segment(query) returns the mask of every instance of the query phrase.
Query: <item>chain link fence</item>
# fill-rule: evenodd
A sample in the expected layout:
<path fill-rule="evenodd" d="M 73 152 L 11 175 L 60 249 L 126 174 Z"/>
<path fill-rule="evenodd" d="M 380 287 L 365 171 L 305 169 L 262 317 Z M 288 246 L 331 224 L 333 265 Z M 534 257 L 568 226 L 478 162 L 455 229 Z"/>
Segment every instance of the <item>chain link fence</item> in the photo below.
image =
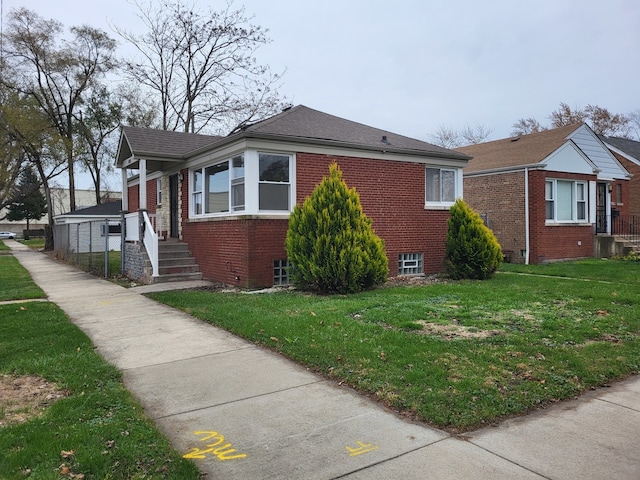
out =
<path fill-rule="evenodd" d="M 93 274 L 108 277 L 121 276 L 121 233 L 122 229 L 121 220 L 109 219 L 111 220 L 100 220 L 54 225 L 53 229 L 54 237 L 54 247 L 56 256 Z"/>

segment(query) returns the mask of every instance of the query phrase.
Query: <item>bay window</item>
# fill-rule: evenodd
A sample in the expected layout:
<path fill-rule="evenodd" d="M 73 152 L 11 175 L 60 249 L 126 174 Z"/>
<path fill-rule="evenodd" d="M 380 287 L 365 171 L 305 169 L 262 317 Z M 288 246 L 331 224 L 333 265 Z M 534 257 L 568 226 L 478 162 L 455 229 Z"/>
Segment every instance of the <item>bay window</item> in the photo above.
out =
<path fill-rule="evenodd" d="M 197 217 L 230 215 L 245 212 L 250 214 L 267 213 L 273 214 L 289 213 L 292 207 L 293 171 L 293 155 L 261 152 L 254 150 L 247 150 L 241 154 L 191 170 L 190 195 L 191 202 L 190 215 Z"/>
<path fill-rule="evenodd" d="M 244 164 L 243 155 L 192 171 L 192 214 L 197 215 L 226 213 L 244 209 Z"/>

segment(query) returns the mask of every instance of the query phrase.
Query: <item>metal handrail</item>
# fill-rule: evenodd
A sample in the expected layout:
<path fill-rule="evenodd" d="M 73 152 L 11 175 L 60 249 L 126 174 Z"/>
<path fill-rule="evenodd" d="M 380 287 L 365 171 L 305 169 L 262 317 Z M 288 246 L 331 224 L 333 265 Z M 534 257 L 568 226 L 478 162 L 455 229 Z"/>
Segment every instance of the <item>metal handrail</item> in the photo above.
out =
<path fill-rule="evenodd" d="M 611 234 L 631 243 L 640 244 L 640 215 L 611 215 Z"/>

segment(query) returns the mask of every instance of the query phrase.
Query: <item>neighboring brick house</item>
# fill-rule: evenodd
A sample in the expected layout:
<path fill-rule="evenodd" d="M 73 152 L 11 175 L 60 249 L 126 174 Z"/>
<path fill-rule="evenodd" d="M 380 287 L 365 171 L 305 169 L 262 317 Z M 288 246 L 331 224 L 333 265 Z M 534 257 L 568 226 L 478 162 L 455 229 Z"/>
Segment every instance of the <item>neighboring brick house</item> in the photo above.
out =
<path fill-rule="evenodd" d="M 285 242 L 289 216 L 294 205 L 303 201 L 328 173 L 328 165 L 336 160 L 347 184 L 358 191 L 364 212 L 372 219 L 374 231 L 385 241 L 391 276 L 442 272 L 449 208 L 462 193 L 462 169 L 470 158 L 466 155 L 314 110 L 304 106 L 296 106 L 223 138 L 128 127 L 123 127 L 116 165 L 121 168 L 126 192 L 124 209 L 130 211 L 142 209 L 155 214 L 161 237 L 174 238 L 187 243 L 206 279 L 248 287 L 268 286 L 287 282 Z"/>
<path fill-rule="evenodd" d="M 628 195 L 624 199 L 621 189 L 617 186 L 613 193 L 612 204 L 615 208 L 624 212 L 629 216 L 634 217 L 633 221 L 640 224 L 640 142 L 628 139 L 614 137 L 598 136 L 600 138 L 623 166 L 632 176 L 629 182 Z"/>
<path fill-rule="evenodd" d="M 612 192 L 620 192 L 621 202 L 615 206 L 627 208 L 624 200 L 628 195 L 629 174 L 591 129 L 585 124 L 576 124 L 550 130 L 461 148 L 457 151 L 473 157 L 464 170 L 464 183 L 465 201 L 483 216 L 498 238 L 507 261 L 522 263 L 541 263 L 558 260 L 593 257 L 599 247 L 594 235 L 611 235 Z"/>

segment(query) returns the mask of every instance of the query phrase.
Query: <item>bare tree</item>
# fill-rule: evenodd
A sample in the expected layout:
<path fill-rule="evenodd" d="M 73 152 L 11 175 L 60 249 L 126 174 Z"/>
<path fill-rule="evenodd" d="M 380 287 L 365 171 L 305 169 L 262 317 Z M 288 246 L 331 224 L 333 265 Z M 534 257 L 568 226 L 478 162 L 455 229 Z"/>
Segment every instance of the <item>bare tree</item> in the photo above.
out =
<path fill-rule="evenodd" d="M 24 153 L 20 147 L 16 144 L 14 136 L 11 133 L 8 123 L 9 119 L 7 115 L 7 108 L 11 94 L 4 89 L 0 89 L 0 94 L 0 197 L 0 210 L 7 206 L 12 188 L 18 178 L 24 160 Z"/>
<path fill-rule="evenodd" d="M 72 39 L 62 38 L 63 28 L 60 22 L 53 20 L 45 20 L 33 11 L 23 8 L 11 10 L 8 19 L 8 27 L 4 38 L 7 64 L 11 72 L 10 78 L 15 80 L 10 86 L 17 91 L 30 96 L 35 100 L 50 122 L 64 139 L 64 143 L 69 181 L 70 210 L 76 210 L 75 196 L 74 141 L 76 123 L 75 119 L 86 92 L 94 81 L 115 67 L 114 53 L 116 44 L 105 32 L 88 26 L 72 27 L 70 30 Z"/>
<path fill-rule="evenodd" d="M 594 105 L 587 105 L 584 110 L 589 120 L 592 129 L 597 134 L 608 136 L 614 136 L 628 138 L 631 134 L 632 127 L 630 118 L 626 115 L 622 114 L 612 114 L 605 108 Z"/>
<path fill-rule="evenodd" d="M 142 2 L 133 0 L 138 9 L 138 17 L 147 30 L 142 36 L 116 28 L 121 37 L 136 48 L 138 56 L 124 63 L 127 76 L 154 92 L 160 106 L 162 128 L 166 130 L 182 130 L 186 132 L 198 132 L 215 128 L 218 133 L 271 115 L 284 105 L 277 92 L 281 76 L 270 72 L 268 67 L 258 64 L 254 56 L 256 49 L 270 41 L 261 27 L 253 25 L 245 15 L 244 8 L 233 10 L 231 2 L 222 10 L 217 12 L 209 8 L 205 11 L 197 9 L 194 3 L 188 4 L 182 0 L 167 0 Z"/>
<path fill-rule="evenodd" d="M 631 136 L 635 137 L 636 140 L 640 140 L 640 110 L 636 110 L 628 115 L 630 127 L 632 134 Z"/>
<path fill-rule="evenodd" d="M 542 131 L 547 130 L 547 128 L 542 126 L 536 119 L 532 117 L 522 118 L 520 119 L 512 125 L 512 136 L 516 136 L 525 135 L 532 133 L 536 133 Z"/>
<path fill-rule="evenodd" d="M 486 141 L 490 136 L 493 130 L 485 125 L 478 124 L 472 127 L 468 125 L 464 127 L 460 130 L 460 135 L 463 141 L 463 146 L 472 145 L 482 143 Z"/>
<path fill-rule="evenodd" d="M 435 133 L 430 135 L 431 141 L 436 145 L 451 149 L 469 145 L 481 143 L 486 141 L 494 130 L 486 126 L 478 124 L 474 127 L 468 125 L 461 128 L 457 129 L 443 125 L 439 126 Z"/>
<path fill-rule="evenodd" d="M 53 205 L 50 185 L 50 181 L 66 170 L 66 158 L 64 154 L 63 140 L 58 131 L 51 125 L 50 120 L 41 109 L 33 97 L 13 93 L 5 98 L 0 107 L 0 135 L 9 140 L 14 149 L 19 149 L 21 153 L 21 160 L 30 163 L 37 171 L 45 193 L 48 212 L 48 225 L 53 226 Z M 46 236 L 45 249 L 53 249 L 53 237 L 49 228 Z"/>
<path fill-rule="evenodd" d="M 197 9 L 194 3 L 189 4 L 183 0 L 168 0 L 140 2 L 133 0 L 138 9 L 138 16 L 148 32 L 140 35 L 116 28 L 119 35 L 136 49 L 138 56 L 125 62 L 125 70 L 130 78 L 154 92 L 160 104 L 163 129 L 196 132 L 216 126 L 235 127 L 264 118 L 281 109 L 284 104 L 276 91 L 282 75 L 270 73 L 269 67 L 258 64 L 254 56 L 256 49 L 270 41 L 261 27 L 253 25 L 245 15 L 244 8 L 233 10 L 231 1 L 223 10 L 216 12 L 210 8 L 205 11 Z"/>
<path fill-rule="evenodd" d="M 551 128 L 556 128 L 586 122 L 596 134 L 629 138 L 636 132 L 636 136 L 640 139 L 640 111 L 628 115 L 610 113 L 607 108 L 589 104 L 584 109 L 578 108 L 571 108 L 567 103 L 561 102 L 558 109 L 550 113 Z M 512 135 L 523 135 L 548 129 L 542 125 L 534 118 L 520 118 L 513 126 Z"/>
<path fill-rule="evenodd" d="M 573 110 L 568 104 L 561 102 L 558 109 L 552 112 L 549 117 L 552 128 L 558 128 L 560 127 L 584 122 L 588 117 L 585 111 L 577 108 Z"/>
<path fill-rule="evenodd" d="M 94 185 L 96 204 L 100 204 L 102 198 L 101 194 L 102 178 L 103 173 L 113 172 L 113 159 L 115 155 L 115 138 L 113 134 L 120 127 L 122 115 L 122 104 L 114 99 L 109 91 L 102 85 L 92 90 L 91 94 L 85 102 L 78 121 L 77 129 L 79 142 L 78 155 L 80 159 L 82 168 L 90 174 Z"/>

